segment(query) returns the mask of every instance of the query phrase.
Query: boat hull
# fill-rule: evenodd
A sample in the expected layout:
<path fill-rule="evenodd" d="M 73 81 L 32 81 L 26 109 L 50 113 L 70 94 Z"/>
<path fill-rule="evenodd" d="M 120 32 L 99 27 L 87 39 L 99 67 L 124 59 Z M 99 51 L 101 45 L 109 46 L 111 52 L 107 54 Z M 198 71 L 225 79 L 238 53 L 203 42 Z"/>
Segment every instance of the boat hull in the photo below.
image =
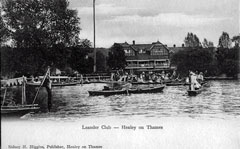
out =
<path fill-rule="evenodd" d="M 203 82 L 202 84 L 201 82 L 202 86 L 200 89 L 196 90 L 189 90 L 187 91 L 189 96 L 195 96 L 201 93 L 204 89 L 204 88 L 208 86 L 207 82 Z"/>
<path fill-rule="evenodd" d="M 148 93 L 155 93 L 162 92 L 165 86 L 159 86 L 161 87 L 156 87 L 144 88 L 132 89 L 134 88 L 127 90 L 110 90 L 94 91 L 88 91 L 90 96 L 102 96 L 100 95 L 109 96 L 113 95 L 126 94 L 133 94 Z"/>
<path fill-rule="evenodd" d="M 196 96 L 196 95 L 201 93 L 202 91 L 202 89 L 198 89 L 200 90 L 189 90 L 187 91 L 189 96 Z"/>
<path fill-rule="evenodd" d="M 28 105 L 24 106 L 20 105 L 22 106 L 2 106 L 1 109 L 1 117 L 5 118 L 6 117 L 20 117 L 28 113 L 33 112 L 38 112 L 40 109 L 41 108 L 37 105 Z"/>
<path fill-rule="evenodd" d="M 172 83 L 166 83 L 166 86 L 181 86 L 186 84 L 187 83 L 179 82 L 174 82 Z"/>

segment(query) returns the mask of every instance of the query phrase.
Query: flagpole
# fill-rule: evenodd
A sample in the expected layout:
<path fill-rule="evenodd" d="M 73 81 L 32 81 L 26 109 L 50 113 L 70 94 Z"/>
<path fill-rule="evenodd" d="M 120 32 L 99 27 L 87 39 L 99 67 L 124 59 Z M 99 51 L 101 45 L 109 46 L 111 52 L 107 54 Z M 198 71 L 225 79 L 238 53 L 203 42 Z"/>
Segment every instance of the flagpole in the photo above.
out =
<path fill-rule="evenodd" d="M 93 71 L 95 74 L 96 70 L 96 55 L 95 42 L 95 0 L 93 0 L 93 23 L 94 37 L 94 50 L 93 48 L 94 52 L 94 64 Z"/>

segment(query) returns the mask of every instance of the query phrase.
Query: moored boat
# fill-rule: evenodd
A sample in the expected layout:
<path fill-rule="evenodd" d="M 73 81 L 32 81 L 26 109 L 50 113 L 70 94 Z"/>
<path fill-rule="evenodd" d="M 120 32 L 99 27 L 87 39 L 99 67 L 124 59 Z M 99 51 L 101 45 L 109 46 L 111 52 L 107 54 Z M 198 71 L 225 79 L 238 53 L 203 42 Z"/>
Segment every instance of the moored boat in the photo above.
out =
<path fill-rule="evenodd" d="M 40 110 L 40 108 L 38 104 L 33 104 L 35 103 L 29 104 L 27 104 L 26 97 L 26 82 L 24 77 L 23 76 L 22 87 L 22 94 L 21 103 L 17 104 L 12 100 L 14 99 L 6 99 L 7 89 L 9 88 L 5 87 L 4 89 L 5 89 L 3 97 L 3 100 L 1 104 L 1 117 L 5 118 L 6 117 L 20 117 L 28 113 L 32 112 L 36 112 Z M 9 101 L 10 101 L 10 103 L 6 102 Z"/>
<path fill-rule="evenodd" d="M 6 117 L 12 116 L 10 117 L 15 116 L 20 117 L 28 113 L 34 112 L 38 112 L 40 110 L 40 106 L 39 108 L 38 104 L 33 104 L 29 105 L 24 105 L 8 106 L 2 106 L 1 109 L 1 116 L 3 117 L 8 116 Z"/>

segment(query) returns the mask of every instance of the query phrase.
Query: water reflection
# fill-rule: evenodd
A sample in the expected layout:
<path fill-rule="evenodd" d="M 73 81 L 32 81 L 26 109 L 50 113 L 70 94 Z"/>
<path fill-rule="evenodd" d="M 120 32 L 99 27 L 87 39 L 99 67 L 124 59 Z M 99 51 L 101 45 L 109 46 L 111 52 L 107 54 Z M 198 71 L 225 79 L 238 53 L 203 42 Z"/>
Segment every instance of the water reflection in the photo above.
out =
<path fill-rule="evenodd" d="M 211 81 L 205 91 L 195 97 L 190 97 L 186 94 L 187 86 L 167 86 L 162 93 L 152 94 L 142 94 L 122 95 L 118 95 L 106 97 L 102 96 L 88 96 L 88 90 L 98 90 L 103 88 L 104 84 L 89 84 L 81 86 L 64 87 L 54 88 L 53 92 L 53 111 L 49 113 L 33 115 L 30 119 L 76 119 L 84 117 L 107 117 L 111 116 L 124 117 L 129 117 L 135 115 L 145 117 L 155 117 L 159 118 L 164 117 L 190 117 L 194 118 L 197 117 L 220 118 L 222 119 L 239 117 L 240 113 L 240 83 L 237 81 Z"/>

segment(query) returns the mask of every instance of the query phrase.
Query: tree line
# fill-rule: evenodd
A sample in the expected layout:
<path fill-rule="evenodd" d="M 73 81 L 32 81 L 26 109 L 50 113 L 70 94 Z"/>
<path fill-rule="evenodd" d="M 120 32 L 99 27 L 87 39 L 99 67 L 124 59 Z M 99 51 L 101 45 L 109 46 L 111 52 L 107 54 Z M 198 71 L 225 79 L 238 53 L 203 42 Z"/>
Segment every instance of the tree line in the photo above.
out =
<path fill-rule="evenodd" d="M 237 77 L 239 69 L 239 51 L 240 35 L 236 35 L 231 38 L 227 32 L 223 32 L 219 39 L 217 48 L 214 47 L 212 42 L 205 39 L 202 44 L 196 34 L 188 33 L 184 41 L 186 46 L 184 49 L 174 54 L 171 60 L 172 64 L 177 66 L 178 73 L 185 77 L 188 74 L 189 70 L 193 71 L 204 72 L 208 76 L 218 76 L 224 74 L 229 77 Z M 234 43 L 234 46 L 231 44 Z"/>
<path fill-rule="evenodd" d="M 91 42 L 86 39 L 80 39 L 80 19 L 77 14 L 77 11 L 69 8 L 69 2 L 65 0 L 10 0 L 4 2 L 1 7 L 0 26 L 1 68 L 1 72 L 2 76 L 7 75 L 12 77 L 26 75 L 42 75 L 48 66 L 49 66 L 63 70 L 69 74 L 71 74 L 75 71 L 82 73 L 93 73 L 93 58 L 87 55 L 92 51 Z M 239 53 L 240 35 L 230 38 L 227 32 L 223 32 L 219 39 L 217 49 L 214 47 L 213 42 L 204 39 L 202 44 L 196 34 L 188 33 L 184 41 L 186 47 L 181 51 L 174 54 L 171 60 L 171 63 L 177 66 L 177 72 L 184 76 L 189 70 L 206 72 L 207 75 L 216 75 L 225 74 L 229 76 L 236 76 L 239 69 Z M 124 69 L 126 66 L 126 58 L 122 47 L 118 44 L 114 44 L 109 50 L 108 59 L 101 51 L 97 51 L 97 71 L 103 71 L 115 69 Z M 11 42 L 10 46 L 4 43 Z M 103 64 L 106 62 L 108 68 Z M 233 41 L 235 45 L 231 46 Z"/>

